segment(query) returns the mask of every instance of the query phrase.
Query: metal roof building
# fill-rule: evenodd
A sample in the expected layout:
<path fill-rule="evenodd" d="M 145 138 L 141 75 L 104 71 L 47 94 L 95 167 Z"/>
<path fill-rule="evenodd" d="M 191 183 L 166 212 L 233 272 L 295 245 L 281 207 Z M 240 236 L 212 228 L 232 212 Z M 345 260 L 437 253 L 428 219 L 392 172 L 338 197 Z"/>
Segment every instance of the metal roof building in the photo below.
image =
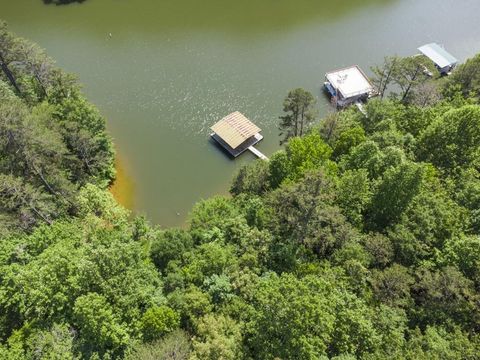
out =
<path fill-rule="evenodd" d="M 457 65 L 458 61 L 454 56 L 447 52 L 444 48 L 439 45 L 435 43 L 431 43 L 420 47 L 418 49 L 421 53 L 430 59 L 436 66 L 442 74 L 446 74 L 450 71 Z"/>
<path fill-rule="evenodd" d="M 338 106 L 345 106 L 363 98 L 367 98 L 372 95 L 375 91 L 373 86 L 368 78 L 360 68 L 357 65 L 326 73 L 325 77 L 326 79 L 325 86 L 328 91 Z"/>
<path fill-rule="evenodd" d="M 211 127 L 212 132 L 211 137 L 224 148 L 234 157 L 236 157 L 245 151 L 248 150 L 252 151 L 257 157 L 266 157 L 257 150 L 252 147 L 264 138 L 260 135 L 261 129 L 244 116 L 244 115 L 237 111 L 223 118 Z"/>

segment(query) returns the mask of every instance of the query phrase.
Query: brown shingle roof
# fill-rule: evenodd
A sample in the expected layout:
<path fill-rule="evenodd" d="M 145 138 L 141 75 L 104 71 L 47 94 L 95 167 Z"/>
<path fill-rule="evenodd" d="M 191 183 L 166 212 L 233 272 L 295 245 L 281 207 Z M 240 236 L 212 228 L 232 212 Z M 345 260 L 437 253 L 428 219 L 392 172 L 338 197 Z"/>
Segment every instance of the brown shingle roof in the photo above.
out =
<path fill-rule="evenodd" d="M 221 120 L 211 127 L 212 130 L 228 144 L 231 148 L 235 149 L 245 141 L 262 130 L 259 128 L 244 116 L 244 115 L 237 111 L 227 116 Z"/>

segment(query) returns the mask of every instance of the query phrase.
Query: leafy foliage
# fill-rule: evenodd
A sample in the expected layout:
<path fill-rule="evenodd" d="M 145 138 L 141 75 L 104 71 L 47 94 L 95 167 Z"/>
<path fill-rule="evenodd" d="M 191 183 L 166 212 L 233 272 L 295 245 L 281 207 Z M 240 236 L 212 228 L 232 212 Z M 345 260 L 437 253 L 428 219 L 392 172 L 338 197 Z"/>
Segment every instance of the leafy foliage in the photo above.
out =
<path fill-rule="evenodd" d="M 460 67 L 446 82 L 426 78 L 424 58 L 387 58 L 383 67 L 376 69 L 378 85 L 386 92 L 390 83 L 400 87 L 401 94 L 369 101 L 365 115 L 351 108 L 331 115 L 311 128 L 313 97 L 301 90 L 292 91 L 286 101 L 284 122 L 288 143 L 267 162 L 260 160 L 241 168 L 231 187 L 232 197 L 214 197 L 195 204 L 188 223 L 183 229 L 160 229 L 120 208 L 106 188 L 113 175 L 113 153 L 102 116 L 82 96 L 73 78 L 55 67 L 42 50 L 8 32 L 2 22 L 0 32 L 0 358 L 5 359 L 328 359 L 477 359 L 480 352 L 480 168 L 480 108 L 476 101 L 475 77 L 470 81 L 464 74 L 476 67 L 477 58 Z M 445 98 L 420 98 L 422 87 L 433 84 Z"/>
<path fill-rule="evenodd" d="M 113 146 L 106 132 L 105 121 L 94 107 L 85 100 L 72 76 L 55 67 L 53 61 L 36 45 L 26 40 L 16 37 L 8 31 L 5 22 L 0 22 L 0 158 L 1 194 L 3 200 L 0 207 L 5 215 L 1 218 L 2 228 L 10 231 L 21 230 L 30 230 L 38 224 L 47 223 L 75 212 L 75 196 L 81 186 L 90 183 L 106 188 L 115 175 L 113 165 Z"/>

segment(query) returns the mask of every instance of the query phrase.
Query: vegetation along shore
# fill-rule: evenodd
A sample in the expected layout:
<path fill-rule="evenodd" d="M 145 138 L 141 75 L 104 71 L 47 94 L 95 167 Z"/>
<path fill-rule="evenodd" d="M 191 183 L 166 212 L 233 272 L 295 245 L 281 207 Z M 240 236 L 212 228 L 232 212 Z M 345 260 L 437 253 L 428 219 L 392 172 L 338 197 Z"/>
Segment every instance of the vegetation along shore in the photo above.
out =
<path fill-rule="evenodd" d="M 131 213 L 115 200 L 108 189 L 116 177 L 114 147 L 100 112 L 85 98 L 75 77 L 58 68 L 40 47 L 11 33 L 4 22 L 0 23 L 0 359 L 451 359 L 479 359 L 480 343 L 480 54 L 457 67 L 449 77 L 441 77 L 433 68 L 419 72 L 430 64 L 423 58 L 386 57 L 385 63 L 373 68 L 375 86 L 382 88 L 381 95 L 364 105 L 364 114 L 353 106 L 318 119 L 314 110 L 315 97 L 302 89 L 291 90 L 284 102 L 285 113 L 279 121 L 284 148 L 271 156 L 269 161 L 257 160 L 241 168 L 232 181 L 230 197 L 214 197 L 195 204 L 185 229 L 162 229 Z"/>

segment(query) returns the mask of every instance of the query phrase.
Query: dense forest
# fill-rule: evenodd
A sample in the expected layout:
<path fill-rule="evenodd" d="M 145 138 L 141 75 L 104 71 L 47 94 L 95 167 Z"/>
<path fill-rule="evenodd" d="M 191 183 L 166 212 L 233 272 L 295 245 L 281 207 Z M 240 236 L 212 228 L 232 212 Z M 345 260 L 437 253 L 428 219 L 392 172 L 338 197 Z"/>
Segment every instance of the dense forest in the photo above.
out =
<path fill-rule="evenodd" d="M 280 125 L 286 146 L 268 161 L 258 160 L 242 168 L 232 181 L 231 197 L 215 197 L 196 204 L 185 229 L 162 229 L 151 225 L 142 217 L 135 217 L 117 203 L 107 189 L 115 177 L 113 146 L 99 112 L 83 96 L 75 78 L 59 69 L 37 45 L 13 35 L 0 23 L 0 359 L 330 359 L 479 359 L 480 347 L 480 55 L 464 63 L 448 78 L 422 76 L 420 59 L 390 57 L 372 71 L 382 95 L 365 105 L 366 115 L 352 107 L 315 120 L 313 97 L 303 90 L 292 91 L 286 99 Z M 306 107 L 305 126 L 301 132 L 290 132 L 299 100 Z"/>

